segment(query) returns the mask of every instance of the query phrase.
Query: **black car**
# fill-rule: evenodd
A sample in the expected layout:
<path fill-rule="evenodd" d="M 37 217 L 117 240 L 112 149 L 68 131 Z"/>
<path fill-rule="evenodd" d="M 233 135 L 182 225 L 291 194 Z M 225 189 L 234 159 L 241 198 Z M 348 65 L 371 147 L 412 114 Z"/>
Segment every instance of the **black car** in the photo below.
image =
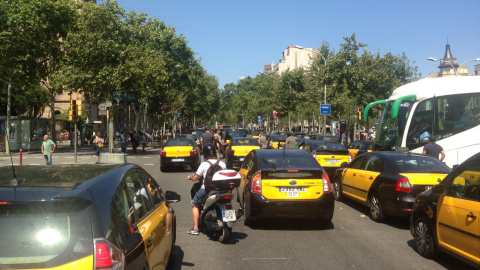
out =
<path fill-rule="evenodd" d="M 333 181 L 333 192 L 337 201 L 347 197 L 370 207 L 370 218 L 377 222 L 382 222 L 387 215 L 402 217 L 408 217 L 411 213 L 416 195 L 434 186 L 450 172 L 449 168 L 438 160 L 429 156 L 418 154 L 395 152 L 368 152 L 358 156 L 345 168 L 338 169 L 335 173 Z"/>
<path fill-rule="evenodd" d="M 244 211 L 247 223 L 266 218 L 283 218 L 290 217 L 315 219 L 329 224 L 334 214 L 334 199 L 329 178 L 326 173 L 309 153 L 301 150 L 278 151 L 278 150 L 259 149 L 251 151 L 246 157 L 239 171 L 242 177 L 238 191 L 239 201 Z"/>
<path fill-rule="evenodd" d="M 14 175 L 11 167 L 0 167 L 0 221 L 2 231 L 0 239 L 0 269 L 45 269 L 56 268 L 83 269 L 142 269 L 149 269 L 149 266 L 173 264 L 175 253 L 176 224 L 175 211 L 168 205 L 181 199 L 177 193 L 170 191 L 164 192 L 156 181 L 142 168 L 132 164 L 110 165 L 91 164 L 86 165 L 16 166 Z"/>
<path fill-rule="evenodd" d="M 411 233 L 414 238 L 414 242 L 418 253 L 427 258 L 435 258 L 439 251 L 443 251 L 460 259 L 469 263 L 478 268 L 480 264 L 479 248 L 478 244 L 480 232 L 479 222 L 480 218 L 480 153 L 477 153 L 455 169 L 437 185 L 425 192 L 420 194 L 416 197 L 411 216 Z"/>
<path fill-rule="evenodd" d="M 286 135 L 270 134 L 266 136 L 267 148 L 270 149 L 284 149 L 286 137 Z"/>
<path fill-rule="evenodd" d="M 196 170 L 200 164 L 200 149 L 195 141 L 191 138 L 172 138 L 166 141 L 164 148 L 160 152 L 160 168 L 163 173 L 168 168 L 177 167 L 181 167 L 192 170 Z"/>

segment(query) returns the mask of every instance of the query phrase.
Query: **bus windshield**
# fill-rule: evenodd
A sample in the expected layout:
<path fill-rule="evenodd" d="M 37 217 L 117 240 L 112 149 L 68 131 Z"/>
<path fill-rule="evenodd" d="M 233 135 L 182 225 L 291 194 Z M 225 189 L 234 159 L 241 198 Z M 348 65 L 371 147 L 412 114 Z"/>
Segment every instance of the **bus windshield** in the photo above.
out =
<path fill-rule="evenodd" d="M 396 146 L 401 146 L 402 140 L 405 130 L 407 120 L 415 100 L 403 100 L 398 106 L 394 106 L 395 100 L 389 100 L 386 105 L 385 110 L 380 121 L 379 126 L 375 140 L 378 150 L 393 150 Z M 392 119 L 392 114 L 398 116 Z"/>

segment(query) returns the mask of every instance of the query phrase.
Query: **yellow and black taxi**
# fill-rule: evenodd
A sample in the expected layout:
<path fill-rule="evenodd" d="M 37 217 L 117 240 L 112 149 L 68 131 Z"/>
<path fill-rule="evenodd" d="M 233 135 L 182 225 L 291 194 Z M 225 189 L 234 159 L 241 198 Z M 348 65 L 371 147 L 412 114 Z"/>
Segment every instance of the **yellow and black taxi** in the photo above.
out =
<path fill-rule="evenodd" d="M 260 149 L 260 146 L 258 140 L 253 138 L 247 137 L 245 138 L 241 137 L 237 137 L 232 139 L 226 151 L 227 155 L 226 156 L 226 163 L 227 169 L 239 169 L 246 155 L 252 150 L 256 149 Z"/>
<path fill-rule="evenodd" d="M 320 141 L 312 140 L 306 140 L 298 144 L 298 149 L 304 150 L 310 153 L 317 161 L 328 174 L 332 178 L 337 169 L 341 167 L 342 164 L 347 164 L 351 161 L 351 157 L 346 147 L 341 144 L 333 142 Z"/>
<path fill-rule="evenodd" d="M 267 148 L 270 149 L 284 149 L 286 137 L 286 135 L 274 134 L 269 134 L 266 136 Z"/>
<path fill-rule="evenodd" d="M 160 170 L 163 172 L 169 168 L 176 167 L 182 167 L 186 169 L 196 170 L 200 164 L 200 151 L 195 141 L 191 138 L 172 138 L 166 141 L 164 148 L 160 152 Z"/>
<path fill-rule="evenodd" d="M 240 204 L 244 211 L 247 223 L 264 218 L 282 218 L 286 217 L 311 218 L 330 223 L 333 216 L 334 210 L 334 201 L 329 178 L 313 157 L 309 153 L 299 150 L 280 151 L 267 149 L 251 150 L 246 157 L 239 171 L 242 177 L 238 191 Z"/>
<path fill-rule="evenodd" d="M 412 210 L 416 195 L 427 190 L 437 183 L 442 179 L 450 172 L 449 168 L 438 160 L 428 156 L 418 154 L 395 152 L 371 152 L 357 156 L 346 168 L 338 169 L 335 173 L 333 181 L 333 192 L 336 199 L 341 200 L 344 196 L 369 206 L 370 210 L 370 218 L 375 221 L 382 222 L 387 215 L 405 217 L 410 215 Z"/>
<path fill-rule="evenodd" d="M 223 143 L 222 147 L 223 147 L 223 156 L 225 159 L 226 155 L 226 150 L 232 138 L 239 137 L 247 137 L 248 133 L 248 130 L 244 129 L 234 129 L 228 130 L 228 128 L 225 132 L 225 135 L 222 135 L 222 139 Z"/>
<path fill-rule="evenodd" d="M 148 269 L 153 266 L 163 269 L 175 262 L 176 219 L 174 210 L 170 207 L 171 203 L 180 201 L 180 195 L 171 191 L 164 192 L 156 181 L 141 167 L 131 164 L 112 165 L 86 164 L 82 165 L 18 166 L 12 174 L 12 167 L 0 167 L 0 222 L 2 229 L 0 240 L 0 269 L 76 269 L 81 270 L 92 269 Z"/>
<path fill-rule="evenodd" d="M 419 194 L 416 198 L 411 217 L 411 231 L 418 253 L 427 258 L 433 258 L 438 255 L 438 251 L 443 251 L 469 263 L 478 268 L 480 264 L 480 248 L 479 244 L 480 234 L 480 152 L 467 160 L 445 177 L 442 182 L 426 192 Z"/>
<path fill-rule="evenodd" d="M 372 140 L 356 140 L 348 145 L 348 150 L 350 153 L 353 159 L 358 155 L 367 152 L 372 152 L 374 149 L 374 141 Z"/>

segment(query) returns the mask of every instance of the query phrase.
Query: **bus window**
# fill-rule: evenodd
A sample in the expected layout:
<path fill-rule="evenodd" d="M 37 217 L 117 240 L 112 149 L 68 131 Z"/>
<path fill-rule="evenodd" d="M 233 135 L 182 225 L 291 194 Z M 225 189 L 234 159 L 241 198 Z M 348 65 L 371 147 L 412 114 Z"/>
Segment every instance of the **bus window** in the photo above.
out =
<path fill-rule="evenodd" d="M 418 147 L 424 144 L 428 143 L 429 136 L 433 134 L 433 122 L 434 116 L 433 103 L 433 99 L 426 99 L 428 100 L 421 101 L 416 108 L 412 116 L 412 120 L 408 129 L 406 144 L 409 149 Z"/>
<path fill-rule="evenodd" d="M 445 96 L 437 99 L 438 117 L 438 124 L 434 133 L 437 135 L 437 140 L 449 137 L 479 125 L 480 123 L 480 93 L 472 93 L 469 94 Z"/>
<path fill-rule="evenodd" d="M 404 100 L 400 105 L 397 117 L 391 120 L 392 110 L 392 101 L 387 102 L 386 110 L 382 116 L 381 122 L 375 139 L 375 144 L 379 146 L 379 149 L 384 150 L 391 150 L 393 146 L 400 146 L 401 144 L 402 138 L 405 131 L 406 123 L 415 100 Z"/>

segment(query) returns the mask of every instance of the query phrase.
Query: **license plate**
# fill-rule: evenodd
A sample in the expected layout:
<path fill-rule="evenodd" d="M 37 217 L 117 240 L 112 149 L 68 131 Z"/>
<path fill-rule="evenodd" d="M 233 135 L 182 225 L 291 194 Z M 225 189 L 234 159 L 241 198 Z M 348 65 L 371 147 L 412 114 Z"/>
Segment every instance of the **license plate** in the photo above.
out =
<path fill-rule="evenodd" d="M 281 192 L 306 192 L 307 188 L 306 187 L 302 187 L 298 186 L 300 187 L 280 187 L 279 190 Z"/>
<path fill-rule="evenodd" d="M 223 221 L 226 222 L 236 221 L 236 215 L 235 210 L 224 210 L 222 211 Z"/>
<path fill-rule="evenodd" d="M 172 159 L 172 162 L 182 162 L 185 160 L 183 159 Z"/>
<path fill-rule="evenodd" d="M 239 158 L 239 161 L 244 161 L 244 158 Z"/>
<path fill-rule="evenodd" d="M 340 160 L 336 159 L 329 159 L 331 160 L 327 160 L 325 161 L 331 164 L 335 164 L 340 162 Z"/>

